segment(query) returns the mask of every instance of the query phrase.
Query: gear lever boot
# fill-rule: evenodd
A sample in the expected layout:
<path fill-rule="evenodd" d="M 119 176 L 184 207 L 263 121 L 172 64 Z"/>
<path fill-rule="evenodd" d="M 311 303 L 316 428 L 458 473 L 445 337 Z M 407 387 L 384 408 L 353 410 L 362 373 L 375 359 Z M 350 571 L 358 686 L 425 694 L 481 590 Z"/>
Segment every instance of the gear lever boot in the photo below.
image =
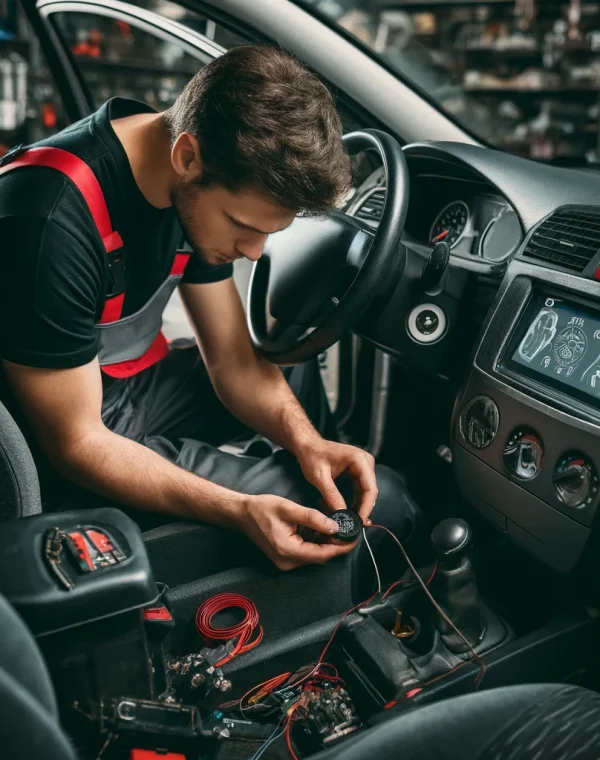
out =
<path fill-rule="evenodd" d="M 456 626 L 470 642 L 473 647 L 480 642 L 485 632 L 485 619 L 472 564 L 466 555 L 471 539 L 471 529 L 464 520 L 451 518 L 442 521 L 432 530 L 431 543 L 438 559 L 438 565 L 431 590 L 435 599 Z M 434 624 L 438 631 L 444 644 L 452 653 L 459 654 L 469 651 L 464 642 L 440 615 L 435 612 Z"/>

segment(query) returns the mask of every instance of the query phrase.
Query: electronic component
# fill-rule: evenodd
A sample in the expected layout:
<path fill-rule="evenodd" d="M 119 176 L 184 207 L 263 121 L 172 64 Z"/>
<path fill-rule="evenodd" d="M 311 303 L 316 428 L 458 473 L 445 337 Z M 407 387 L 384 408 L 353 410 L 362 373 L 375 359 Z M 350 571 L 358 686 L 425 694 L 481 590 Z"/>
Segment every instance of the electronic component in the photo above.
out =
<path fill-rule="evenodd" d="M 287 687 L 273 692 L 272 696 L 282 708 L 284 712 L 299 701 L 301 696 L 299 689 L 296 689 L 291 687 Z"/>
<path fill-rule="evenodd" d="M 340 686 L 334 686 L 326 689 L 323 683 L 318 691 L 307 691 L 303 693 L 299 710 L 305 717 L 298 720 L 298 724 L 322 746 L 326 745 L 358 728 L 359 720 L 355 707 L 346 689 Z"/>
<path fill-rule="evenodd" d="M 231 641 L 214 649 L 204 648 L 198 653 L 192 654 L 172 660 L 167 663 L 167 690 L 160 698 L 164 700 L 174 699 L 175 694 L 178 698 L 186 700 L 194 696 L 194 701 L 200 696 L 205 696 L 213 688 L 225 693 L 231 689 L 231 681 L 225 678 L 221 669 L 215 664 L 226 658 L 236 645 Z"/>
<path fill-rule="evenodd" d="M 45 556 L 48 564 L 63 586 L 69 590 L 75 587 L 78 576 L 98 571 L 120 563 L 127 557 L 111 535 L 103 529 L 95 527 L 77 528 L 66 532 L 55 527 L 45 535 Z"/>
<path fill-rule="evenodd" d="M 110 733 L 120 734 L 125 733 L 148 734 L 186 738 L 194 738 L 201 735 L 201 725 L 198 710 L 195 706 L 178 704 L 170 704 L 126 697 L 101 701 L 100 728 L 102 733 Z"/>
<path fill-rule="evenodd" d="M 219 710 L 214 710 L 206 725 L 206 729 L 211 731 L 214 736 L 219 739 L 223 739 L 266 740 L 272 733 L 274 726 L 269 723 L 261 723 L 254 721 L 226 716 Z"/>
<path fill-rule="evenodd" d="M 349 542 L 356 540 L 360 533 L 363 527 L 362 519 L 354 512 L 350 510 L 342 510 L 335 510 L 330 517 L 339 525 L 339 530 L 334 537 L 340 541 Z"/>

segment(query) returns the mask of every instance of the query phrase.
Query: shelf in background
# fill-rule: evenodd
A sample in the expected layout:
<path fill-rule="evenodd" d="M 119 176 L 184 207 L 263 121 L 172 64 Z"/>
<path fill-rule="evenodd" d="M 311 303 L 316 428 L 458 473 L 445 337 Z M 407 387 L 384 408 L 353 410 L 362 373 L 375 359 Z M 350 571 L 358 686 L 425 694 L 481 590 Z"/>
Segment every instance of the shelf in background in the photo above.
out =
<path fill-rule="evenodd" d="M 109 61 L 105 59 L 84 57 L 75 56 L 75 60 L 81 68 L 89 68 L 120 71 L 142 71 L 145 73 L 157 74 L 161 76 L 180 76 L 190 78 L 196 73 L 198 69 L 192 70 L 173 68 L 166 67 L 156 63 L 132 60 L 127 62 L 123 62 Z M 200 61 L 198 67 L 200 69 Z"/>
<path fill-rule="evenodd" d="M 474 57 L 482 57 L 513 59 L 528 59 L 541 60 L 545 54 L 555 55 L 557 56 L 600 57 L 600 50 L 593 50 L 589 48 L 580 47 L 576 47 L 544 51 L 539 49 L 529 50 L 525 48 L 519 49 L 502 49 L 491 47 L 463 47 L 456 49 L 462 54 Z"/>
<path fill-rule="evenodd" d="M 468 87 L 464 88 L 465 92 L 470 94 L 489 95 L 494 95 L 521 96 L 526 95 L 535 96 L 570 95 L 600 95 L 600 86 L 598 87 L 573 87 L 545 88 L 537 89 L 533 88 L 497 87 Z"/>
<path fill-rule="evenodd" d="M 439 9 L 443 6 L 448 8 L 483 5 L 506 6 L 514 6 L 514 0 L 408 0 L 404 3 L 403 0 L 380 0 L 377 4 L 378 10 L 400 10 L 405 11 L 429 9 Z"/>
<path fill-rule="evenodd" d="M 529 50 L 525 48 L 519 49 L 502 49 L 491 47 L 464 47 L 457 49 L 460 53 L 474 57 L 478 56 L 483 57 L 494 57 L 526 59 L 532 59 L 539 60 L 543 57 L 543 53 L 540 49 Z"/>
<path fill-rule="evenodd" d="M 30 42 L 21 38 L 15 38 L 9 39 L 0 39 L 0 54 L 5 54 L 15 52 L 27 58 L 30 48 Z"/>

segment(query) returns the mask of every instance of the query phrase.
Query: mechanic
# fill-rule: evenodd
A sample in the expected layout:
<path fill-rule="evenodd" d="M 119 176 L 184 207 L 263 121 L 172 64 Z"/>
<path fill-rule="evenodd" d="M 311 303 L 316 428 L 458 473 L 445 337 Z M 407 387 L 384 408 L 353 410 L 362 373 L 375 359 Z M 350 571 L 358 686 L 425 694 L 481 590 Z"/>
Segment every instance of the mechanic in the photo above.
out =
<path fill-rule="evenodd" d="M 336 441 L 316 361 L 294 369 L 286 379 L 279 368 L 256 355 L 249 338 L 243 307 L 232 277 L 234 259 L 258 260 L 268 235 L 288 227 L 298 212 L 316 214 L 331 210 L 350 187 L 350 163 L 343 144 L 341 123 L 329 90 L 296 60 L 274 47 L 249 45 L 235 48 L 198 71 L 169 110 L 159 113 L 139 102 L 114 97 L 93 114 L 34 147 L 61 149 L 79 178 L 72 182 L 62 160 L 60 171 L 34 159 L 35 166 L 9 168 L 36 151 L 14 152 L 1 168 L 0 195 L 0 353 L 3 369 L 3 399 L 25 430 L 40 470 L 46 508 L 57 508 L 70 493 L 78 506 L 93 503 L 89 492 L 131 508 L 144 529 L 157 523 L 138 510 L 195 520 L 244 533 L 281 569 L 328 561 L 354 547 L 331 540 L 338 525 L 317 508 L 344 509 L 351 496 L 339 492 L 345 478 L 353 484 L 360 517 L 382 522 L 406 539 L 411 533 L 418 513 L 395 472 L 376 468 L 371 454 Z M 177 283 L 200 348 L 170 349 L 160 331 L 163 309 Z M 267 457 L 238 456 L 216 448 L 251 428 L 282 448 Z M 101 210 L 82 193 L 85 171 L 91 169 L 100 187 L 113 231 L 104 236 L 97 218 Z M 207 546 L 214 534 L 207 524 Z"/>

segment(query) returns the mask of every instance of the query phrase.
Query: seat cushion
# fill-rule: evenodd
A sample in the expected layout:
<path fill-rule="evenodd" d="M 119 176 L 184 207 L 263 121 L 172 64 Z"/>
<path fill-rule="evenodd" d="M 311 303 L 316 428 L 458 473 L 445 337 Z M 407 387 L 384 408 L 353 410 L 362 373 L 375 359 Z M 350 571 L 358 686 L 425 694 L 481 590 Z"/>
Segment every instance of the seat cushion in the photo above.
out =
<path fill-rule="evenodd" d="M 315 756 L 319 760 L 381 760 L 396 757 L 406 760 L 569 760 L 597 760 L 600 756 L 600 694 L 577 687 L 551 684 L 538 684 L 500 688 L 454 698 L 405 712 L 349 742 Z"/>
<path fill-rule="evenodd" d="M 20 430 L 4 406 L 0 402 L 0 521 L 38 514 L 42 511 L 38 475 L 30 450 Z"/>

